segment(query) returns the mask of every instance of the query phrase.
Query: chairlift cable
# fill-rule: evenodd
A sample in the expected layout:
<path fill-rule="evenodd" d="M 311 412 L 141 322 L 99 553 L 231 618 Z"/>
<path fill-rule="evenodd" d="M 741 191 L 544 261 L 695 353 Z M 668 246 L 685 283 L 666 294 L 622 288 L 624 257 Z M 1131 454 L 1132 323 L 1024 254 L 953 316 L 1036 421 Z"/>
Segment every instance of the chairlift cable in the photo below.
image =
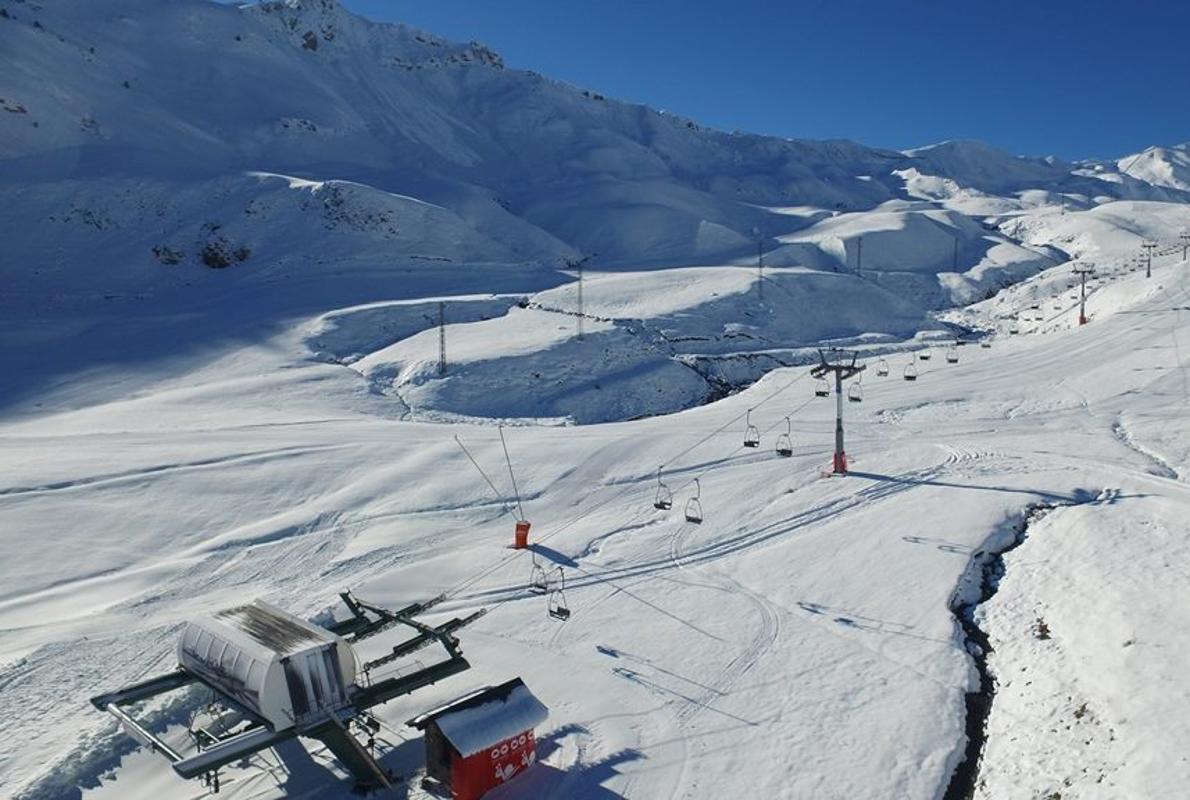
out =
<path fill-rule="evenodd" d="M 498 430 L 504 453 L 505 459 L 517 504 L 519 516 L 519 521 L 524 521 L 525 517 L 518 488 L 516 482 L 514 473 L 503 432 L 503 426 L 501 425 Z"/>
<path fill-rule="evenodd" d="M 456 434 L 454 440 L 467 456 L 475 468 L 484 479 L 492 490 L 497 499 L 501 501 L 504 505 L 504 509 L 503 513 L 510 513 L 510 509 L 507 504 L 505 498 L 500 492 L 492 481 L 476 460 L 469 450 L 461 441 Z"/>

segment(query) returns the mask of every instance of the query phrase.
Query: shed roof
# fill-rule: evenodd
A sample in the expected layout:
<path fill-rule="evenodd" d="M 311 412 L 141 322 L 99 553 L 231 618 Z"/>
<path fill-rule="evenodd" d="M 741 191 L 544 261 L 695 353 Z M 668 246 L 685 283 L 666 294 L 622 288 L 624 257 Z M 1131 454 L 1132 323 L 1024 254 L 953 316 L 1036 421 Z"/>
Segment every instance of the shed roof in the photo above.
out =
<path fill-rule="evenodd" d="M 499 685 L 484 687 L 410 720 L 407 724 L 421 730 L 434 721 L 457 751 L 465 757 L 481 751 L 490 746 L 537 726 L 548 718 L 548 709 L 529 690 L 520 677 Z"/>

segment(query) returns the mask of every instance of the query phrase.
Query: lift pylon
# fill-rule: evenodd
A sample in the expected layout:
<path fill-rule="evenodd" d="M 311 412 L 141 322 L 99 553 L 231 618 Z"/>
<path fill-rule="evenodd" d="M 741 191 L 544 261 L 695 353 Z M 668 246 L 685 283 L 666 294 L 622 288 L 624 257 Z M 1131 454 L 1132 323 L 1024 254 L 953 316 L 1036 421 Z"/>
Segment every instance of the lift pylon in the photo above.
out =
<path fill-rule="evenodd" d="M 833 474 L 845 475 L 848 471 L 847 458 L 844 445 L 843 408 L 843 381 L 864 371 L 866 367 L 857 363 L 858 352 L 833 349 L 825 351 L 819 348 L 820 364 L 811 369 L 812 378 L 824 379 L 828 373 L 834 374 L 837 406 L 835 440 L 835 449 L 833 463 Z"/>
<path fill-rule="evenodd" d="M 1079 325 L 1083 325 L 1087 324 L 1088 320 L 1085 313 L 1086 289 L 1087 277 L 1094 272 L 1093 265 L 1089 263 L 1080 264 L 1076 263 L 1073 268 L 1074 274 L 1078 275 L 1081 281 L 1080 294 Z"/>

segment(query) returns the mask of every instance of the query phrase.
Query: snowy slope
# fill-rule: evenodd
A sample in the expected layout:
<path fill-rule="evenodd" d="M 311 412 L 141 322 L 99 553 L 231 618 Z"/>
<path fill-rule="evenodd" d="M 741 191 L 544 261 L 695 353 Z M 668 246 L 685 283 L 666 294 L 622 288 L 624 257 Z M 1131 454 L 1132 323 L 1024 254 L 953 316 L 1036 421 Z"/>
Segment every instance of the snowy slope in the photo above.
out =
<path fill-rule="evenodd" d="M 942 798 L 966 751 L 966 694 L 981 683 L 952 606 L 977 600 L 980 573 L 1030 520 L 994 596 L 974 614 L 994 648 L 986 667 L 997 681 L 976 797 L 1176 798 L 1190 776 L 1180 747 L 1190 704 L 1180 669 L 1189 654 L 1183 561 L 1190 535 L 1187 345 L 1190 285 L 1177 236 L 1190 225 L 1180 146 L 1108 163 L 1019 158 L 975 142 L 949 142 L 908 151 L 727 133 L 507 67 L 490 48 L 356 17 L 331 0 L 289 0 L 236 6 L 200 0 L 0 0 L 0 278 L 0 797 L 178 799 L 197 793 L 83 702 L 94 693 L 171 668 L 175 627 L 189 616 L 259 596 L 313 618 L 346 586 L 387 605 L 449 594 L 442 614 L 491 609 L 460 636 L 474 670 L 384 707 L 380 754 L 416 799 L 422 751 L 403 720 L 476 686 L 520 675 L 551 708 L 534 773 L 497 796 L 584 800 L 727 797 Z M 349 797 L 340 769 L 321 748 L 294 743 L 224 771 L 226 797 Z M 845 403 L 852 476 L 828 481 L 834 402 L 814 397 L 806 369 L 825 342 L 861 352 L 863 403 Z M 572 621 L 560 626 L 528 590 L 529 558 L 508 549 L 513 519 L 496 422 L 503 422 L 539 559 L 565 568 Z M 179 745 L 195 697 L 151 709 Z M 1070 260 L 1096 262 L 1081 328 Z M 653 509 L 659 467 L 677 502 L 669 514 Z M 1151 280 L 1135 267 L 1141 242 L 1160 243 Z M 706 521 L 688 525 L 680 512 L 698 489 Z M 454 441 L 457 435 L 496 484 L 498 498 Z M 954 335 L 968 336 L 956 365 L 942 357 Z M 741 446 L 747 419 L 762 433 L 759 449 Z M 775 454 L 776 435 L 789 431 L 793 456 Z"/>
<path fill-rule="evenodd" d="M 1190 189 L 1190 142 L 1170 147 L 1151 147 L 1140 153 L 1120 159 L 1117 164 L 1120 171 L 1154 185 L 1185 191 Z"/>
<path fill-rule="evenodd" d="M 1009 575 L 981 620 L 992 632 L 999 685 L 983 772 L 989 797 L 1035 797 L 1073 785 L 1087 798 L 1175 796 L 1188 776 L 1176 744 L 1190 704 L 1179 670 L 1187 655 L 1178 555 L 1190 543 L 1185 380 L 1190 264 L 1160 256 L 1153 280 L 1135 272 L 1110 280 L 1093 322 L 961 348 L 961 363 L 921 362 L 918 382 L 896 378 L 909 355 L 891 356 L 893 376 L 865 375 L 866 402 L 848 407 L 851 478 L 820 479 L 830 449 L 833 403 L 814 398 L 804 369 L 775 370 L 745 393 L 678 414 L 606 425 L 517 427 L 506 432 L 541 557 L 565 565 L 573 617 L 564 626 L 546 617 L 543 600 L 524 589 L 530 563 L 508 549 L 512 520 L 451 439 L 457 432 L 492 475 L 499 476 L 501 445 L 491 429 L 388 420 L 358 396 L 346 369 L 296 361 L 296 352 L 271 343 L 209 367 L 198 385 L 3 425 L 0 505 L 6 573 L 0 608 L 3 647 L 2 792 L 29 798 L 84 797 L 181 797 L 193 792 L 78 700 L 95 691 L 169 667 L 173 626 L 188 615 L 258 595 L 312 616 L 346 584 L 381 602 L 398 603 L 450 590 L 449 611 L 492 609 L 462 636 L 473 671 L 383 709 L 382 757 L 395 771 L 416 776 L 420 752 L 401 720 L 472 687 L 520 674 L 552 710 L 542 733 L 542 766 L 507 795 L 568 798 L 773 796 L 938 798 L 964 750 L 964 694 L 976 681 L 948 604 L 968 589 L 974 554 L 1006 545 L 1027 506 L 1059 505 L 1007 559 Z M 288 747 L 225 773 L 228 797 L 348 796 L 328 754 Z M 668 515 L 651 508 L 657 463 L 679 502 Z M 706 522 L 696 527 L 680 519 L 698 477 Z M 795 455 L 781 460 L 770 449 L 790 414 Z M 760 450 L 740 447 L 746 409 L 763 434 Z M 1079 744 L 1064 725 L 1094 728 L 1093 746 Z M 993 323 L 991 304 L 972 309 L 968 323 Z M 1036 618 L 1046 620 L 1053 644 L 1035 638 Z M 1009 679 L 1025 667 L 1045 680 Z M 181 722 L 186 709 L 171 706 L 164 717 Z M 35 547 L 46 556 L 31 562 L 20 555 Z"/>

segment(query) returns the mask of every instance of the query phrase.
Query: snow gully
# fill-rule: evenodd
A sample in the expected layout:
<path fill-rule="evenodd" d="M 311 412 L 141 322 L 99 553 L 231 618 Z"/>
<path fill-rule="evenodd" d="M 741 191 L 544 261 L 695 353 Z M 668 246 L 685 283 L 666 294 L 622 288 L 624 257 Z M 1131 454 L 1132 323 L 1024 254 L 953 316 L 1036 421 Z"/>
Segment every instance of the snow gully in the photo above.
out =
<path fill-rule="evenodd" d="M 986 726 L 995 696 L 996 682 L 988 666 L 988 655 L 992 650 L 987 634 L 979 627 L 975 619 L 975 609 L 995 595 L 1006 572 L 1004 556 L 1027 541 L 1030 526 L 1057 509 L 1082 505 L 1097 500 L 1096 494 L 1080 490 L 1069 502 L 1037 503 L 1027 507 L 1020 521 L 1013 526 L 1011 538 L 1004 546 L 994 550 L 980 550 L 976 552 L 951 601 L 950 608 L 962 630 L 964 647 L 971 656 L 979 675 L 979 688 L 965 695 L 965 721 L 966 745 L 961 761 L 956 765 L 941 800 L 972 800 L 977 785 L 986 738 Z"/>

